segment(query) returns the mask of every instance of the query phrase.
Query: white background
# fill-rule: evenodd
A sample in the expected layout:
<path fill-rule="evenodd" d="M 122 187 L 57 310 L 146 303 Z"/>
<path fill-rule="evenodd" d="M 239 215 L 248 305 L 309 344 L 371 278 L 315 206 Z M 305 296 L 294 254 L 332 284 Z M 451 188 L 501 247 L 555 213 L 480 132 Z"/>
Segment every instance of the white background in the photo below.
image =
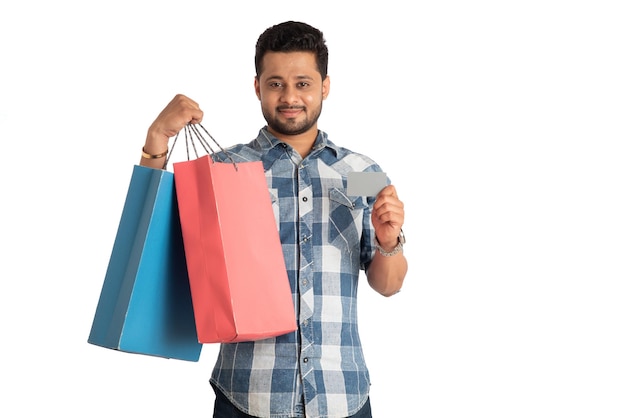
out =
<path fill-rule="evenodd" d="M 389 173 L 406 205 L 406 254 L 411 264 L 403 292 L 386 300 L 364 284 L 360 290 L 360 324 L 372 380 L 372 404 L 375 417 L 626 417 L 626 206 L 625 121 L 626 99 L 626 16 L 618 1 L 484 1 L 284 2 L 118 1 L 88 2 L 62 1 L 4 1 L 0 7 L 0 149 L 3 160 L 0 283 L 1 378 L 3 385 L 1 417 L 68 416 L 180 416 L 211 417 L 214 398 L 208 382 L 217 347 L 205 344 L 199 363 L 126 354 L 86 343 L 134 163 L 138 162 L 148 125 L 177 92 L 198 100 L 205 112 L 204 126 L 224 145 L 250 141 L 264 123 L 253 89 L 253 46 L 263 29 L 284 20 L 302 20 L 324 31 L 330 50 L 331 91 L 319 123 L 334 142 L 370 155 Z"/>

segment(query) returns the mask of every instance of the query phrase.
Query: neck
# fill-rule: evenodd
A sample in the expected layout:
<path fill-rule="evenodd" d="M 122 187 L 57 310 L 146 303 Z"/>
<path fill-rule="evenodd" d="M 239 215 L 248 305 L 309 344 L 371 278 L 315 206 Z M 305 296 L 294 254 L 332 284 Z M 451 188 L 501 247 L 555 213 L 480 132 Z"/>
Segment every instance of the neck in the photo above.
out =
<path fill-rule="evenodd" d="M 288 144 L 293 148 L 304 158 L 309 154 L 317 137 L 318 131 L 316 127 L 301 134 L 293 135 L 288 135 L 282 134 L 275 132 L 270 128 L 268 128 L 269 132 L 273 134 L 275 137 Z"/>

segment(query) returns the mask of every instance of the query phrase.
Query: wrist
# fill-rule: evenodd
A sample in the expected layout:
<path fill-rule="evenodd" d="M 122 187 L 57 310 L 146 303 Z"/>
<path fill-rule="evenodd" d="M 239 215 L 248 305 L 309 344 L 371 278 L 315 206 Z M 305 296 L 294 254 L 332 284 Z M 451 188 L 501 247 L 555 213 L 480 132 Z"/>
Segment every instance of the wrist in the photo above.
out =
<path fill-rule="evenodd" d="M 379 242 L 377 237 L 375 237 L 375 245 L 378 252 L 383 256 L 388 257 L 393 256 L 403 251 L 403 246 L 406 241 L 403 231 L 401 230 L 396 242 L 394 244 L 382 246 Z"/>
<path fill-rule="evenodd" d="M 162 132 L 156 126 L 151 126 L 148 130 L 143 148 L 147 153 L 154 154 L 162 153 L 163 151 L 168 149 L 169 142 L 169 138 L 166 133 Z"/>
<path fill-rule="evenodd" d="M 152 159 L 158 159 L 166 157 L 168 152 L 168 150 L 166 147 L 165 151 L 154 153 L 148 151 L 145 146 L 142 149 L 142 156 L 143 158 Z"/>

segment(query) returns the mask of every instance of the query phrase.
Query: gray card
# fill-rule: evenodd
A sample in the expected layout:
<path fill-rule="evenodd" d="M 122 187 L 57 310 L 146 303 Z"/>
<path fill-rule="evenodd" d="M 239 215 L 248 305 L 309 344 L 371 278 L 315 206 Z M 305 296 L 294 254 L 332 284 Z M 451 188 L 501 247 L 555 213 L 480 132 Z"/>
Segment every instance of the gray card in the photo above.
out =
<path fill-rule="evenodd" d="M 374 197 L 387 185 L 386 180 L 386 173 L 382 172 L 351 172 L 347 174 L 347 194 L 350 196 L 372 196 Z"/>

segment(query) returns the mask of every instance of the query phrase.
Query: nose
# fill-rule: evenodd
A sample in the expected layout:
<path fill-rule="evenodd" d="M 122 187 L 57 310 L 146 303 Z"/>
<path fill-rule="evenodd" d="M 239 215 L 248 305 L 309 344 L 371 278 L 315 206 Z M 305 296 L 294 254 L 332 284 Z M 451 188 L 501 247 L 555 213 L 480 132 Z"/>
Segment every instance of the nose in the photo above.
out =
<path fill-rule="evenodd" d="M 294 86 L 286 85 L 282 91 L 281 100 L 285 103 L 290 104 L 290 105 L 298 103 L 298 94 L 297 90 Z"/>

